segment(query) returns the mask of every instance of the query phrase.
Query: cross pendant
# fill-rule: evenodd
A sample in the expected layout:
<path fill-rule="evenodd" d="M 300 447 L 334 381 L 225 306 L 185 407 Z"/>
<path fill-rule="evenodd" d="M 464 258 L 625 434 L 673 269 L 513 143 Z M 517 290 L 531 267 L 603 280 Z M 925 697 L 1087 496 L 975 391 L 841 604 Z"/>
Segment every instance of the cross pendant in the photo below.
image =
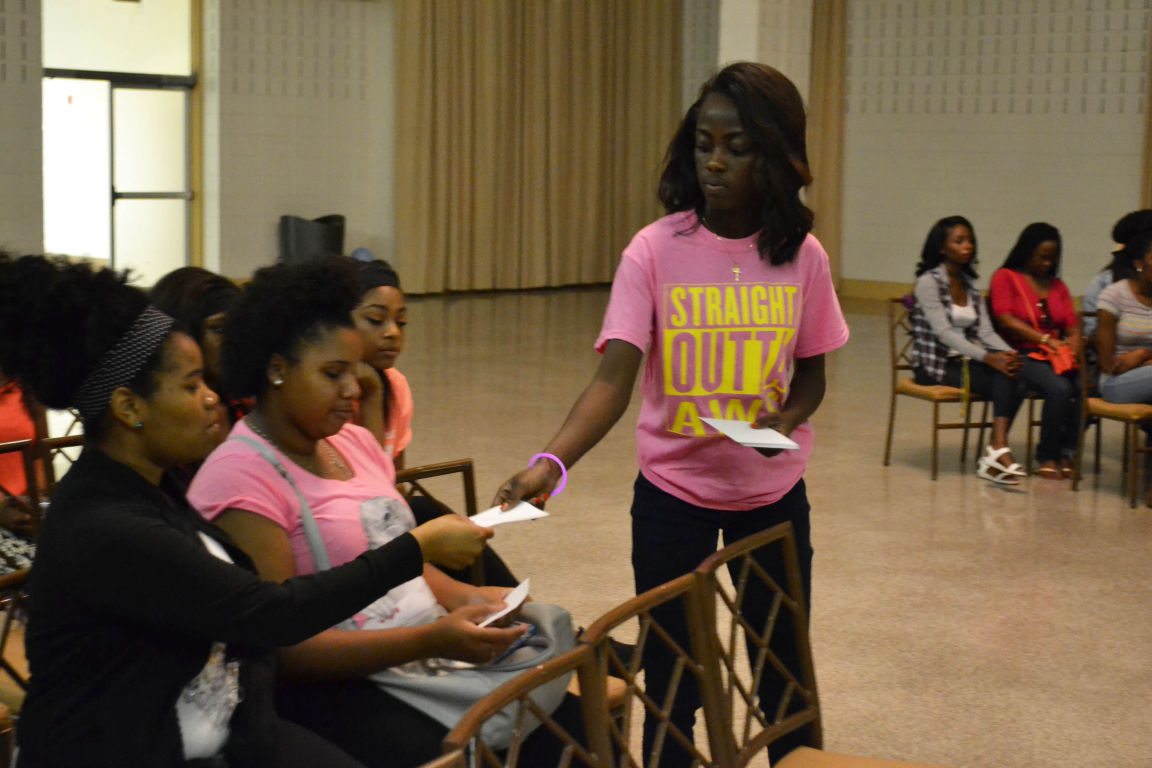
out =
<path fill-rule="evenodd" d="M 739 283 L 742 271 L 739 265 L 733 264 L 732 269 L 734 276 L 735 281 Z"/>

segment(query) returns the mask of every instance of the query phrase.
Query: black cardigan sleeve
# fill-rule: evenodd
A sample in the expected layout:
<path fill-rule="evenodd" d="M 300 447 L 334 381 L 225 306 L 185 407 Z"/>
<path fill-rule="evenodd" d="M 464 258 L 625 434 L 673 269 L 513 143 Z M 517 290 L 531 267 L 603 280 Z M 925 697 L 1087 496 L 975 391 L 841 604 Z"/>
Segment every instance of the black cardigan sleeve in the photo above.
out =
<path fill-rule="evenodd" d="M 294 577 L 280 584 L 264 581 L 250 571 L 217 558 L 196 537 L 138 509 L 107 507 L 87 510 L 70 534 L 60 542 L 74 593 L 96 609 L 173 632 L 211 640 L 265 647 L 295 644 L 338 623 L 393 588 L 422 574 L 423 558 L 418 541 L 409 532 L 341 566 L 317 574 Z"/>

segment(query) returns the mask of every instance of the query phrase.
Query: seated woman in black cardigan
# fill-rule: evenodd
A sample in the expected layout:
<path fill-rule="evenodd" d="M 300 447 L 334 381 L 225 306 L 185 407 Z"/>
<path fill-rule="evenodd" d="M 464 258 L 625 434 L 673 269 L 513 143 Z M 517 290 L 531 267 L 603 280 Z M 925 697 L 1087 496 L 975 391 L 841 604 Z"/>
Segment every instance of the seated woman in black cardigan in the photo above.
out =
<path fill-rule="evenodd" d="M 421 574 L 425 560 L 456 565 L 475 559 L 491 531 L 458 517 L 439 518 L 336 569 L 279 583 L 260 581 L 249 558 L 222 531 L 202 521 L 164 479 L 167 468 L 203 459 L 217 442 L 216 396 L 203 382 L 200 348 L 119 274 L 32 257 L 16 260 L 0 255 L 0 366 L 47 407 L 79 409 L 86 434 L 84 453 L 57 486 L 41 532 L 32 578 L 26 645 L 32 676 L 18 731 L 21 768 L 226 765 L 230 768 L 327 766 L 352 768 L 360 764 L 312 732 L 280 720 L 272 707 L 272 646 L 296 643 L 354 613 L 397 585 Z"/>

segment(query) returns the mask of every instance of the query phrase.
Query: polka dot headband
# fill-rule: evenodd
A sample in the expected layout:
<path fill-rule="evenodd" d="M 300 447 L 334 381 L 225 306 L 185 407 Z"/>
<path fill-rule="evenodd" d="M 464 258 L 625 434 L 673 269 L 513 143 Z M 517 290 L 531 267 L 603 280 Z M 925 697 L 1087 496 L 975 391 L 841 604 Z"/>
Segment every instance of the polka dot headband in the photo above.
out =
<path fill-rule="evenodd" d="M 167 337 L 174 323 L 174 319 L 152 306 L 148 306 L 136 319 L 131 326 L 102 358 L 97 366 L 83 382 L 73 397 L 73 403 L 86 423 L 94 423 L 107 408 L 111 394 L 118 388 L 126 385 L 134 379 L 145 363 Z"/>

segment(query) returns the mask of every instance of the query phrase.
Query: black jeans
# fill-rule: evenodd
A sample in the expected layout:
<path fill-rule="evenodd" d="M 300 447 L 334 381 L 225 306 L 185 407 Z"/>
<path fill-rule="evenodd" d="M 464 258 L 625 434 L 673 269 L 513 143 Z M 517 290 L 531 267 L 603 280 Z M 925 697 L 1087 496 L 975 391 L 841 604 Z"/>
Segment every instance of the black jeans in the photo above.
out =
<path fill-rule="evenodd" d="M 1060 375 L 1056 374 L 1048 361 L 1025 357 L 1021 378 L 1035 391 L 1043 395 L 1044 399 L 1041 416 L 1041 432 L 1036 451 L 1037 462 L 1057 461 L 1063 458 L 1075 457 L 1080 411 L 1080 387 L 1079 372 L 1074 370 Z"/>
<path fill-rule="evenodd" d="M 810 605 L 812 550 L 810 539 L 809 508 L 803 479 L 775 503 L 746 512 L 715 510 L 693 506 L 659 489 L 641 474 L 636 480 L 632 514 L 633 542 L 632 557 L 637 595 L 691 571 L 716 550 L 718 533 L 727 544 L 787 521 L 793 524 L 805 600 Z M 646 645 L 643 659 L 647 695 L 661 702 L 668 689 L 676 656 L 653 637 Z M 682 675 L 671 715 L 673 724 L 688 737 L 692 736 L 696 711 L 702 704 L 694 676 Z M 772 649 L 789 669 L 800 669 L 790 612 L 782 611 L 773 635 Z M 686 616 L 680 603 L 674 603 L 653 611 L 653 617 L 684 649 L 690 647 Z M 660 768 L 687 766 L 691 763 L 689 754 L 669 738 L 665 738 Z M 775 742 L 768 751 L 773 763 L 799 745 L 806 744 L 807 734 L 803 729 Z M 763 623 L 754 606 L 762 607 L 761 616 L 766 615 L 768 599 L 758 601 L 751 594 L 742 608 L 754 627 Z M 760 701 L 767 707 L 774 707 L 782 689 L 775 681 L 765 681 L 760 690 Z M 766 556 L 760 564 L 778 583 L 787 584 L 783 562 Z M 649 716 L 644 724 L 644 752 L 646 765 L 659 722 Z"/>
<path fill-rule="evenodd" d="M 969 389 L 971 393 L 992 401 L 994 417 L 1013 419 L 1026 395 L 1026 384 L 1022 377 L 1012 378 L 985 364 L 974 360 L 969 360 Z M 943 381 L 937 381 L 928 376 L 921 368 L 914 369 L 914 379 L 917 384 L 928 385 L 943 384 L 954 387 L 963 387 L 963 364 L 961 358 L 951 358 L 947 361 Z"/>

